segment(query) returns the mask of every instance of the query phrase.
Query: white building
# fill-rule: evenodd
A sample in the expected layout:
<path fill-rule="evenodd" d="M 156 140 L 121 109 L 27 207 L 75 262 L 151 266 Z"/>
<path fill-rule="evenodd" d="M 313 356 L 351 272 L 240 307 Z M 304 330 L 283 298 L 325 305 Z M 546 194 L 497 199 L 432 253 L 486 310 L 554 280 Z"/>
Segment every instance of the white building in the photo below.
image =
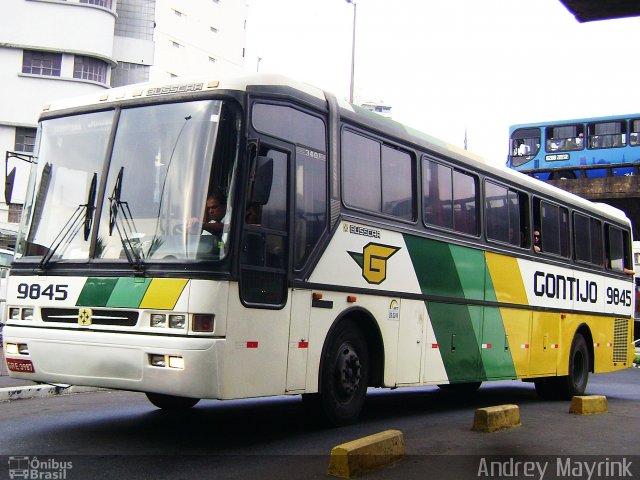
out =
<path fill-rule="evenodd" d="M 246 0 L 2 0 L 0 21 L 0 153 L 3 162 L 8 157 L 8 171 L 16 167 L 15 184 L 10 206 L 4 202 L 4 181 L 0 189 L 0 221 L 17 222 L 25 194 L 29 164 L 17 158 L 33 152 L 38 114 L 51 99 L 80 95 L 121 85 L 203 73 L 224 74 L 241 72 L 244 68 L 247 9 Z M 3 164 L 2 177 L 6 174 Z"/>

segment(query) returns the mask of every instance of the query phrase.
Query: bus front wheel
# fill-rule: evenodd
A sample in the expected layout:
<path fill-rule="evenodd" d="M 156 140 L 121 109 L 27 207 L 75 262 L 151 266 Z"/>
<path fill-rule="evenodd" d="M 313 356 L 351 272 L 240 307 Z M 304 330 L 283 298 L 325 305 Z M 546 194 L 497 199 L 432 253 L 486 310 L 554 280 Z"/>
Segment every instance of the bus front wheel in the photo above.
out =
<path fill-rule="evenodd" d="M 185 397 L 162 394 L 147 392 L 146 395 L 149 401 L 155 406 L 163 410 L 172 411 L 177 411 L 188 410 L 197 404 L 201 399 Z"/>
<path fill-rule="evenodd" d="M 369 362 L 367 344 L 360 329 L 351 321 L 346 321 L 333 333 L 323 356 L 321 376 L 320 392 L 316 398 L 323 420 L 334 426 L 339 426 L 354 422 L 358 417 L 363 407 L 368 384 Z"/>

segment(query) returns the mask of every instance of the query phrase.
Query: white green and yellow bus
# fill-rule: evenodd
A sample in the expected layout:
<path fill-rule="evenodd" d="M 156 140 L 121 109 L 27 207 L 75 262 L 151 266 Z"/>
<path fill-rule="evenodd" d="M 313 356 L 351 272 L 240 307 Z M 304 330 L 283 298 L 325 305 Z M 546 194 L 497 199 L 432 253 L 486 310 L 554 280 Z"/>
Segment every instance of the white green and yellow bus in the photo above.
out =
<path fill-rule="evenodd" d="M 440 386 L 446 390 L 471 392 L 488 380 L 517 379 L 533 382 L 541 397 L 567 397 L 585 392 L 589 373 L 607 372 L 632 366 L 633 287 L 630 221 L 613 207 L 599 206 L 514 171 L 489 164 L 447 144 L 341 100 L 323 90 L 270 74 L 226 79 L 201 79 L 129 86 L 46 105 L 40 117 L 34 168 L 8 287 L 4 351 L 11 376 L 41 382 L 84 385 L 143 392 L 158 408 L 190 408 L 200 399 L 228 399 L 299 394 L 335 425 L 354 421 L 362 409 L 368 387 Z M 218 230 L 209 227 L 206 207 L 213 198 L 224 206 Z"/>

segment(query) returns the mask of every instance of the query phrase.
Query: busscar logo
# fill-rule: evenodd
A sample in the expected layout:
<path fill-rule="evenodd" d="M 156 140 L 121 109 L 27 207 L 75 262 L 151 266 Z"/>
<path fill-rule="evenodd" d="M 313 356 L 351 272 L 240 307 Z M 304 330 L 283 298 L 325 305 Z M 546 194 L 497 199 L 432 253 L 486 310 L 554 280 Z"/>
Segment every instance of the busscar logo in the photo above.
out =
<path fill-rule="evenodd" d="M 362 253 L 354 252 L 347 252 L 355 262 L 359 265 L 362 270 L 362 274 L 364 278 L 368 283 L 377 285 L 382 283 L 386 279 L 387 273 L 387 260 L 391 257 L 401 248 L 398 247 L 374 243 L 369 243 L 363 249 Z"/>

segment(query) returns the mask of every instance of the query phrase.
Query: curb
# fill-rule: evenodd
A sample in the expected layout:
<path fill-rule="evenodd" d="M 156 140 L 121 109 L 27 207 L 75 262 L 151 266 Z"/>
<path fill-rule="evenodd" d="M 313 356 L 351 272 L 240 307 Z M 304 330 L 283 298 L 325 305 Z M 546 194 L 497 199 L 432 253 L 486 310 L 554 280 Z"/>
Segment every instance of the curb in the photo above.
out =
<path fill-rule="evenodd" d="M 519 406 L 511 404 L 481 408 L 475 411 L 474 420 L 472 430 L 476 431 L 489 433 L 510 428 L 522 426 Z"/>
<path fill-rule="evenodd" d="M 94 392 L 100 390 L 106 390 L 95 387 L 76 386 L 66 385 L 55 385 L 43 384 L 41 385 L 8 387 L 0 388 L 0 402 L 10 401 L 23 399 L 49 397 L 60 395 Z"/>
<path fill-rule="evenodd" d="M 608 413 L 608 404 L 606 396 L 598 395 L 592 395 L 588 396 L 576 396 L 572 397 L 570 408 L 569 412 L 578 415 L 588 415 L 604 413 Z"/>
<path fill-rule="evenodd" d="M 339 445 L 333 448 L 330 455 L 330 462 L 327 474 L 333 476 L 348 479 L 369 471 L 376 470 L 404 459 L 405 453 L 404 435 L 398 430 L 388 430 Z"/>

